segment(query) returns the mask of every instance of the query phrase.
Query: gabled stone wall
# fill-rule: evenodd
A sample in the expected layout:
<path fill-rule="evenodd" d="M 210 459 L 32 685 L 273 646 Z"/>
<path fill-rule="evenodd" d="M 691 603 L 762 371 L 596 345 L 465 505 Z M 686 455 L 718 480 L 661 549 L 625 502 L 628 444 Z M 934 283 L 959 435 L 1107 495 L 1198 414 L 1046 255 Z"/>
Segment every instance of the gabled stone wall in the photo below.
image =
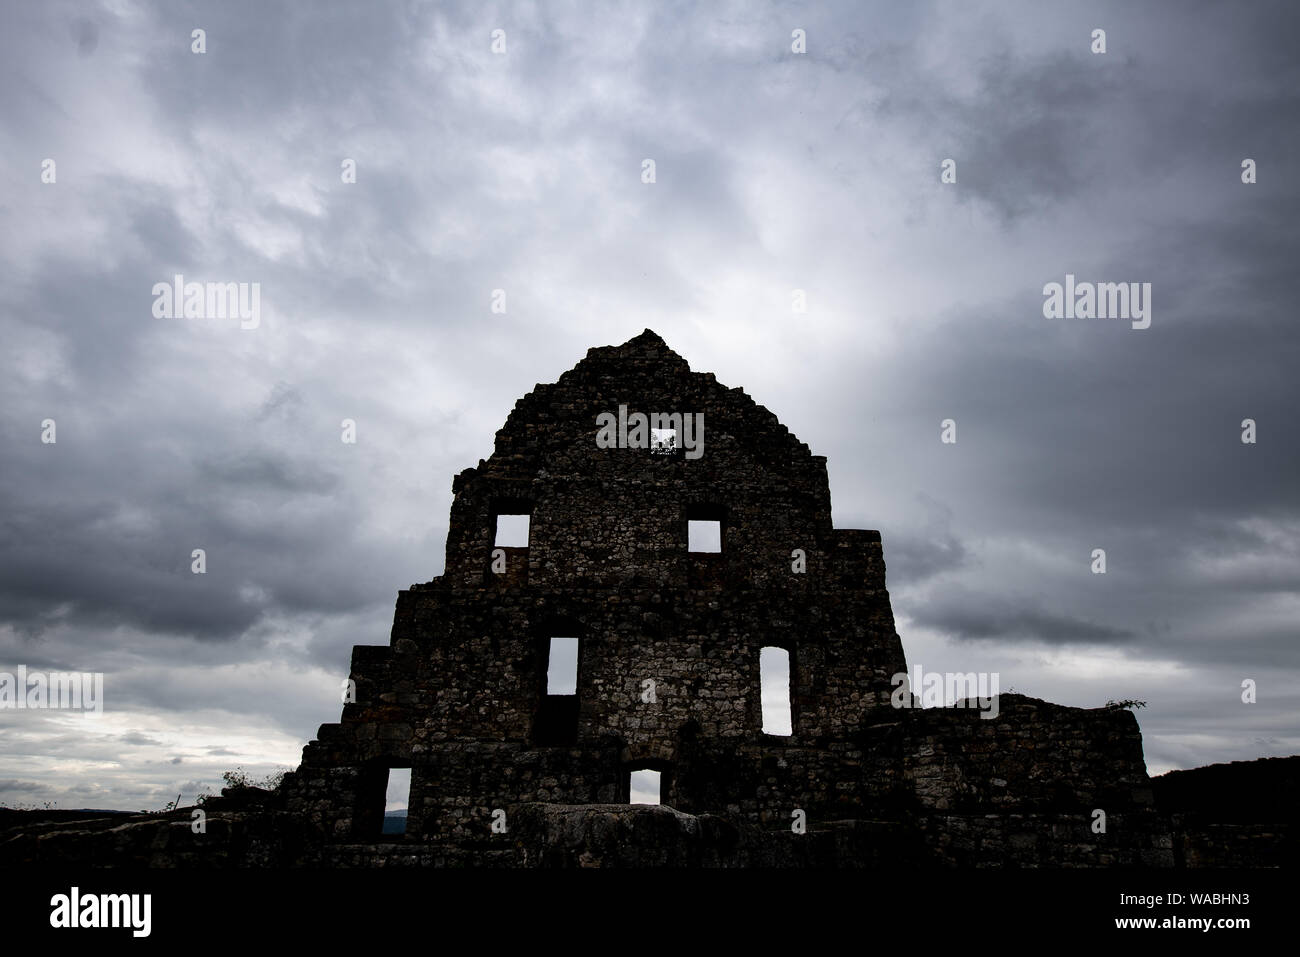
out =
<path fill-rule="evenodd" d="M 337 723 L 322 725 L 276 793 L 241 788 L 205 805 L 210 827 L 201 835 L 190 828 L 190 810 L 89 821 L 33 820 L 0 833 L 0 865 L 149 863 L 154 866 L 1042 866 L 1203 866 L 1294 861 L 1294 806 L 1197 804 L 1198 788 L 1169 778 L 1156 808 L 1135 716 L 1124 708 L 1074 709 L 1010 693 L 996 698 L 996 718 L 976 708 L 895 708 L 893 675 L 908 671 L 889 602 L 880 533 L 832 527 L 826 464 L 743 392 L 695 372 L 649 330 L 622 346 L 594 349 L 573 369 L 518 401 L 487 460 L 456 475 L 444 575 L 399 592 L 388 646 L 355 646 L 350 670 L 356 693 Z M 671 454 L 597 444 L 598 415 L 635 412 L 703 416 L 703 447 Z M 769 645 L 790 652 L 792 734 L 763 732 L 759 655 Z M 580 639 L 576 697 L 546 694 L 547 655 L 553 636 Z M 381 835 L 386 777 L 394 767 L 412 769 L 406 834 Z M 629 807 L 629 771 L 658 769 L 663 807 Z M 497 515 L 528 513 L 530 541 L 493 554 Z M 690 519 L 719 520 L 724 547 L 715 555 L 688 551 Z M 1197 777 L 1227 793 L 1247 778 L 1281 774 L 1292 794 L 1295 774 L 1268 766 Z"/>
<path fill-rule="evenodd" d="M 456 476 L 444 575 L 399 593 L 390 647 L 356 647 L 351 665 L 358 698 L 304 750 L 303 765 L 282 787 L 290 810 L 305 813 L 330 841 L 377 841 L 385 773 L 392 766 L 413 768 L 407 844 L 491 841 L 493 818 L 527 804 L 585 805 L 626 802 L 631 768 L 660 769 L 663 802 L 688 815 L 720 815 L 748 827 L 788 832 L 796 811 L 815 823 L 886 818 L 915 831 L 916 815 L 933 815 L 926 839 L 942 854 L 932 821 L 995 813 L 1064 814 L 1053 826 L 1086 827 L 1094 806 L 1119 815 L 1151 805 L 1136 723 L 1129 712 L 1085 711 L 1004 695 L 1004 714 L 990 722 L 967 710 L 896 710 L 889 705 L 893 674 L 907 670 L 889 601 L 879 532 L 833 528 L 826 465 L 750 396 L 696 372 L 649 330 L 622 346 L 593 349 L 573 370 L 521 398 L 497 436 L 493 456 Z M 602 447 L 597 438 L 603 412 L 625 420 L 635 412 L 702 416 L 702 446 L 666 455 L 635 447 Z M 759 654 L 768 645 L 791 654 L 793 734 L 775 737 L 762 730 Z M 548 640 L 558 635 L 581 640 L 576 699 L 546 695 Z M 528 546 L 493 551 L 497 515 L 529 514 Z M 724 544 L 719 555 L 688 552 L 688 520 L 719 520 Z M 994 847 L 998 829 L 982 826 L 977 848 Z"/>

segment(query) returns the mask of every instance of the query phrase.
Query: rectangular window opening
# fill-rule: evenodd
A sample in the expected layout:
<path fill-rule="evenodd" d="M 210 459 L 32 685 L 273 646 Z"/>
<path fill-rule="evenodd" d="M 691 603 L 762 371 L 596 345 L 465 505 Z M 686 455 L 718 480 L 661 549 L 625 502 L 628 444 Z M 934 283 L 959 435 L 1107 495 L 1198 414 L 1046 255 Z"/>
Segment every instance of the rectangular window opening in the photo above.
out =
<path fill-rule="evenodd" d="M 670 428 L 651 428 L 651 453 L 661 455 L 673 455 L 677 450 L 677 430 Z"/>
<path fill-rule="evenodd" d="M 382 834 L 386 836 L 400 836 L 406 834 L 407 818 L 411 786 L 411 768 L 389 768 L 387 779 L 384 815 L 383 819 Z"/>
<path fill-rule="evenodd" d="M 494 547 L 507 548 L 526 548 L 529 544 L 530 514 L 499 514 L 495 516 L 495 528 Z"/>
<path fill-rule="evenodd" d="M 698 520 L 690 519 L 688 523 L 688 551 L 698 553 L 720 553 L 722 549 L 721 522 L 717 520 Z"/>
<path fill-rule="evenodd" d="M 550 696 L 561 695 L 577 695 L 578 639 L 573 637 L 551 637 L 550 642 L 547 675 L 546 694 Z"/>
<path fill-rule="evenodd" d="M 768 735 L 790 736 L 792 732 L 790 653 L 785 649 L 777 647 L 765 647 L 760 650 L 760 666 L 762 731 Z"/>
<path fill-rule="evenodd" d="M 660 805 L 661 771 L 643 769 L 631 771 L 629 781 L 629 804 Z"/>

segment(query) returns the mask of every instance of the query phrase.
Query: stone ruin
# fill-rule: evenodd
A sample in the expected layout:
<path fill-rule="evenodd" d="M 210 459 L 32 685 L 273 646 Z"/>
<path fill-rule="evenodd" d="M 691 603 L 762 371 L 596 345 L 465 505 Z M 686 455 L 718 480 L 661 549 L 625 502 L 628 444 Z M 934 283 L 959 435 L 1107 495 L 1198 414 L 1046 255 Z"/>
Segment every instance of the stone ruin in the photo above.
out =
<path fill-rule="evenodd" d="M 1073 709 L 1003 694 L 996 719 L 973 708 L 901 709 L 891 706 L 895 675 L 908 669 L 891 610 L 879 531 L 833 527 L 826 463 L 743 391 L 696 372 L 649 329 L 621 346 L 591 349 L 578 366 L 519 400 L 496 438 L 493 456 L 456 476 L 443 576 L 399 592 L 390 645 L 355 647 L 350 670 L 356 693 L 339 723 L 323 725 L 282 787 L 287 809 L 302 816 L 354 863 L 416 848 L 436 860 L 511 860 L 522 854 L 517 832 L 537 833 L 531 861 L 552 850 L 560 833 L 589 849 L 594 819 L 635 832 L 650 808 L 628 807 L 631 771 L 658 770 L 662 805 L 732 833 L 744 861 L 799 862 L 817 845 L 816 860 L 833 863 L 850 845 L 865 862 L 885 851 L 973 864 L 1005 857 L 1080 863 L 1172 863 L 1169 837 L 1150 825 L 1152 797 L 1135 716 L 1125 709 Z M 789 655 L 791 734 L 764 733 L 759 655 L 767 647 Z M 382 835 L 387 777 L 393 768 L 411 769 L 406 833 L 397 841 Z M 548 694 L 548 666 L 553 638 L 577 639 L 576 694 Z M 499 519 L 528 515 L 527 546 L 496 548 Z M 721 550 L 690 551 L 690 522 L 709 523 Z M 676 427 L 680 440 L 648 448 L 654 425 Z M 676 821 L 686 844 L 704 842 L 694 822 Z M 702 417 L 702 434 L 680 441 L 681 429 Z M 1106 813 L 1106 833 L 1093 831 L 1095 808 Z"/>
<path fill-rule="evenodd" d="M 1295 859 L 1291 811 L 1252 807 L 1237 770 L 1211 776 L 1223 801 L 1206 810 L 1195 799 L 1206 769 L 1167 776 L 1163 809 L 1147 775 L 1136 717 L 1123 707 L 1080 709 L 1005 693 L 990 707 L 918 707 L 893 679 L 908 670 L 887 592 L 880 532 L 833 526 L 826 463 L 741 390 L 696 372 L 649 329 L 621 346 L 591 349 L 577 367 L 520 399 L 496 438 L 493 456 L 456 476 L 443 575 L 399 592 L 389 645 L 354 647 L 350 678 L 355 687 L 338 723 L 325 724 L 275 792 L 236 787 L 203 804 L 209 830 L 195 837 L 189 808 L 132 821 L 24 823 L 0 834 L 0 865 L 64 862 L 166 866 L 928 866 L 1261 866 Z M 788 656 L 790 728 L 764 731 L 760 664 L 765 648 Z M 411 769 L 405 833 L 385 834 L 385 798 L 391 771 Z M 549 687 L 552 646 L 577 648 L 572 688 Z M 1300 757 L 1248 772 L 1295 796 Z M 631 773 L 658 771 L 661 806 L 629 804 Z M 714 532 L 717 550 L 692 550 L 689 531 L 696 521 Z M 520 523 L 527 516 L 526 544 L 497 544 L 497 528 Z"/>

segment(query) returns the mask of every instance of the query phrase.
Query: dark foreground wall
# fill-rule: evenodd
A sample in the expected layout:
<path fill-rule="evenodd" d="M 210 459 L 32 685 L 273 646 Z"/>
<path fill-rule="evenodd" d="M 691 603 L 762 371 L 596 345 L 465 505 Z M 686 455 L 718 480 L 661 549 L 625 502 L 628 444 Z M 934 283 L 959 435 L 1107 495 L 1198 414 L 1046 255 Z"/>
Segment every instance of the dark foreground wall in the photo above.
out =
<path fill-rule="evenodd" d="M 789 832 L 798 817 L 812 834 L 837 821 L 895 822 L 897 829 L 912 831 L 918 859 L 936 855 L 965 865 L 989 856 L 989 863 L 1162 863 L 1154 858 L 1172 854 L 1168 831 L 1150 815 L 1153 799 L 1143 760 L 1140 731 L 1133 713 L 1117 708 L 1078 709 L 1010 693 L 996 698 L 996 715 L 975 708 L 871 709 L 853 732 L 842 737 L 684 736 L 677 741 L 665 803 L 686 814 L 731 820 L 760 832 Z M 422 790 L 412 786 L 412 799 L 435 788 L 453 798 L 439 808 L 440 827 L 432 828 L 425 808 L 413 803 L 406 842 L 465 846 L 494 838 L 493 821 L 503 816 L 511 827 L 518 806 L 533 803 L 583 805 L 627 803 L 618 786 L 626 745 L 614 738 L 603 744 L 543 749 L 516 742 L 445 744 L 421 757 Z M 281 789 L 286 809 L 299 815 L 322 842 L 358 845 L 379 837 L 379 820 L 364 821 L 365 769 L 305 766 L 286 777 Z"/>
<path fill-rule="evenodd" d="M 1176 865 L 1190 867 L 1220 866 L 1229 867 L 1291 866 L 1300 861 L 1300 829 L 1296 827 L 1300 806 L 1300 756 L 1213 765 L 1184 771 L 1170 772 L 1151 780 L 1158 806 L 1169 815 Z"/>
<path fill-rule="evenodd" d="M 869 867 L 1275 867 L 1296 865 L 1296 803 L 1284 803 L 1300 779 L 1300 757 L 1213 766 L 1140 782 L 1138 798 L 1155 796 L 1156 804 L 1132 801 L 1107 813 L 1105 834 L 1094 831 L 1093 797 L 1119 799 L 1122 793 L 1077 794 L 1065 807 L 1051 808 L 1051 786 L 1034 783 L 1045 764 L 1023 758 L 1024 751 L 1044 752 L 1049 762 L 1078 749 L 1069 729 L 1079 709 L 1063 709 L 1055 747 L 973 748 L 963 757 L 940 749 L 916 757 L 909 776 L 924 800 L 896 801 L 873 818 L 838 820 L 809 816 L 806 834 L 786 826 L 763 829 L 739 818 L 647 806 L 524 803 L 508 807 L 505 834 L 484 827 L 456 842 L 323 840 L 307 816 L 287 810 L 284 794 L 241 788 L 205 804 L 206 832 L 195 833 L 192 808 L 164 814 L 77 817 L 73 812 L 0 811 L 0 867 L 54 866 L 220 868 L 265 867 Z M 979 717 L 948 712 L 905 718 L 895 730 L 903 747 L 943 730 L 987 744 L 997 738 L 997 723 L 966 725 Z M 934 774 L 915 771 L 938 767 L 940 778 L 971 781 L 984 772 L 1028 778 L 1011 789 L 1018 797 L 995 812 L 980 808 L 980 795 L 951 788 L 939 809 Z M 1010 710 L 1038 713 L 1031 721 L 1049 720 L 1053 707 L 1025 699 Z M 1110 719 L 1123 747 L 1125 720 L 1118 716 Z"/>
<path fill-rule="evenodd" d="M 206 834 L 194 834 L 189 809 L 162 815 L 132 815 L 125 823 L 118 819 L 26 824 L 0 835 L 0 867 L 145 867 L 209 869 L 263 867 L 761 867 L 918 868 L 951 866 L 1018 867 L 1258 866 L 1266 862 L 1211 856 L 1214 841 L 1200 840 L 1198 856 L 1175 862 L 1163 818 L 1153 811 L 1115 817 L 1112 826 L 1142 835 L 1137 848 L 1131 840 L 1088 835 L 1071 814 L 919 814 L 887 820 L 825 822 L 804 833 L 760 830 L 748 824 L 710 815 L 691 816 L 665 807 L 614 805 L 562 805 L 533 803 L 514 807 L 509 833 L 453 844 L 390 842 L 314 844 L 298 816 L 271 807 L 213 810 L 208 814 Z M 1276 857 L 1267 862 L 1274 866 L 1295 861 Z"/>

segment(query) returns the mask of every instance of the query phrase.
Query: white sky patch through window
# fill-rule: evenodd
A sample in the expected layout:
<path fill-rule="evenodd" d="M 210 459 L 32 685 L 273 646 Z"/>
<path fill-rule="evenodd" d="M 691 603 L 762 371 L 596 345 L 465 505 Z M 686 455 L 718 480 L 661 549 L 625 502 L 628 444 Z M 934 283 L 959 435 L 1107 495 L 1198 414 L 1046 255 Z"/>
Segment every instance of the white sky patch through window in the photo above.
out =
<path fill-rule="evenodd" d="M 721 551 L 721 537 L 720 522 L 715 520 L 688 520 L 688 552 L 709 552 L 716 553 Z"/>
<path fill-rule="evenodd" d="M 391 768 L 389 774 L 386 795 L 385 812 L 404 810 L 408 808 L 411 780 L 411 768 Z"/>
<path fill-rule="evenodd" d="M 762 716 L 762 729 L 764 733 L 787 736 L 792 733 L 790 694 L 790 663 L 788 650 L 775 647 L 763 647 L 760 652 L 760 669 Z"/>
<path fill-rule="evenodd" d="M 510 548 L 515 547 L 528 547 L 529 539 L 530 516 L 526 514 L 502 514 L 497 516 L 496 523 L 496 532 L 494 547 Z"/>
<path fill-rule="evenodd" d="M 638 770 L 630 772 L 630 804 L 641 804 L 660 805 L 661 772 L 656 770 Z"/>
<path fill-rule="evenodd" d="M 551 637 L 547 675 L 547 695 L 576 695 L 576 687 L 579 639 L 571 637 Z"/>

